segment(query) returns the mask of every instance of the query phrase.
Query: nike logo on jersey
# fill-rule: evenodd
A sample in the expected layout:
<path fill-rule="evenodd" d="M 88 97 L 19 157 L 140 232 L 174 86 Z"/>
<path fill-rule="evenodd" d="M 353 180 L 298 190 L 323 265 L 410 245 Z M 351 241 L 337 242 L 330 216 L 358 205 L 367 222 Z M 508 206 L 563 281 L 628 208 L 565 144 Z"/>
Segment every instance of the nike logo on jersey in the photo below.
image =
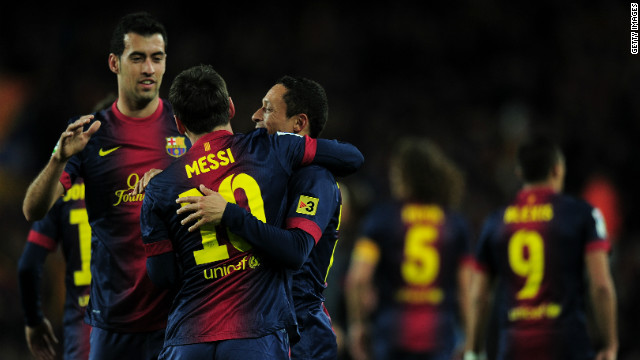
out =
<path fill-rule="evenodd" d="M 102 147 L 99 151 L 99 156 L 105 156 L 121 148 L 121 146 L 117 146 L 117 147 L 106 150 L 103 150 Z"/>

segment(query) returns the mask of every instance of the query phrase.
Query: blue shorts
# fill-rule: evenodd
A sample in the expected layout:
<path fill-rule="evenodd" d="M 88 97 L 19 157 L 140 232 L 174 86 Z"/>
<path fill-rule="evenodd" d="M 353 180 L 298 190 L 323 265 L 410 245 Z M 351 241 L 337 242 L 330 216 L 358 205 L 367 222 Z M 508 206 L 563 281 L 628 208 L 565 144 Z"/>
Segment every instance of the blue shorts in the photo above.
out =
<path fill-rule="evenodd" d="M 168 346 L 163 349 L 158 360 L 270 360 L 289 360 L 289 344 L 288 335 L 284 329 L 272 334 L 257 338 L 235 339 L 184 345 Z"/>
<path fill-rule="evenodd" d="M 151 332 L 139 333 L 126 333 L 116 332 L 94 327 L 91 332 L 90 339 L 90 353 L 89 360 L 156 360 L 163 346 L 164 340 L 165 330 L 163 329 Z"/>
<path fill-rule="evenodd" d="M 332 328 L 330 317 L 323 303 L 313 303 L 304 311 L 297 311 L 297 318 L 299 326 L 300 336 L 300 341 L 293 345 L 291 351 L 291 359 L 298 360 L 321 360 L 328 359 L 335 360 L 338 356 L 336 336 Z"/>

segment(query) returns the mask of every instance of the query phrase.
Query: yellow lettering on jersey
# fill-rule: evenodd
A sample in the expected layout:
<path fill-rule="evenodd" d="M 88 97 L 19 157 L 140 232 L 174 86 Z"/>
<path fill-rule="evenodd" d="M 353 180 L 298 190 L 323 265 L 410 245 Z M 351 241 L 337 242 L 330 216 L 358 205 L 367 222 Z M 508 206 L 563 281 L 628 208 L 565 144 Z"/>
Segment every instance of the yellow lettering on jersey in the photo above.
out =
<path fill-rule="evenodd" d="M 78 297 L 78 303 L 80 307 L 85 307 L 88 305 L 89 299 L 89 295 L 87 294 L 88 295 L 83 295 Z"/>
<path fill-rule="evenodd" d="M 439 304 L 443 301 L 444 297 L 444 293 L 442 289 L 438 288 L 413 288 L 405 287 L 396 292 L 395 298 L 398 302 L 412 304 L 431 304 L 435 305 Z"/>
<path fill-rule="evenodd" d="M 194 175 L 200 175 L 208 172 L 212 170 L 215 170 L 222 166 L 227 166 L 230 164 L 236 162 L 230 148 L 226 148 L 228 149 L 221 150 L 214 154 L 212 153 L 206 155 L 199 158 L 191 163 L 191 165 L 187 164 L 185 166 L 185 170 L 188 178 L 190 178 Z"/>
<path fill-rule="evenodd" d="M 85 196 L 85 185 L 86 184 L 83 183 L 79 184 L 75 184 L 69 189 L 65 195 L 64 194 L 63 201 L 65 202 L 73 200 L 73 201 L 78 200 L 84 200 Z"/>
<path fill-rule="evenodd" d="M 553 207 L 549 204 L 536 204 L 538 205 L 509 206 L 504 213 L 504 223 L 540 222 L 544 222 L 552 220 L 553 216 Z"/>
<path fill-rule="evenodd" d="M 402 219 L 404 223 L 422 223 L 426 222 L 438 224 L 443 221 L 444 217 L 444 213 L 442 209 L 437 206 L 421 205 L 408 205 L 403 208 L 402 213 Z"/>
<path fill-rule="evenodd" d="M 562 311 L 562 305 L 555 303 L 544 303 L 537 306 L 517 306 L 510 309 L 508 315 L 509 321 L 529 320 L 552 319 L 559 317 Z"/>
<path fill-rule="evenodd" d="M 205 279 L 210 280 L 217 279 L 228 275 L 236 271 L 246 270 L 248 266 L 248 268 L 255 268 L 256 261 L 253 257 L 250 259 L 246 256 L 236 264 L 227 264 L 213 268 L 205 269 L 203 272 Z"/>

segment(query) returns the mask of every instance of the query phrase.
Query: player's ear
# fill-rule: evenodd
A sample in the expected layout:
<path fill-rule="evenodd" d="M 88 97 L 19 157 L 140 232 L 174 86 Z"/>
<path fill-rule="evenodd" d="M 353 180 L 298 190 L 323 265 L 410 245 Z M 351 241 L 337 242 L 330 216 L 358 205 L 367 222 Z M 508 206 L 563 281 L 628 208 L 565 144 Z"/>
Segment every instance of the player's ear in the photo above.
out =
<path fill-rule="evenodd" d="M 235 107 L 233 102 L 230 96 L 229 98 L 229 119 L 232 119 L 235 115 Z"/>
<path fill-rule="evenodd" d="M 186 131 L 186 128 L 181 121 L 175 114 L 174 117 L 178 131 L 179 131 L 179 133 L 184 135 Z"/>
<path fill-rule="evenodd" d="M 109 55 L 108 62 L 109 68 L 113 73 L 118 74 L 119 72 L 119 57 L 112 53 Z"/>
<path fill-rule="evenodd" d="M 303 113 L 296 115 L 293 126 L 293 132 L 297 134 L 305 130 L 309 125 L 309 120 L 307 115 Z"/>

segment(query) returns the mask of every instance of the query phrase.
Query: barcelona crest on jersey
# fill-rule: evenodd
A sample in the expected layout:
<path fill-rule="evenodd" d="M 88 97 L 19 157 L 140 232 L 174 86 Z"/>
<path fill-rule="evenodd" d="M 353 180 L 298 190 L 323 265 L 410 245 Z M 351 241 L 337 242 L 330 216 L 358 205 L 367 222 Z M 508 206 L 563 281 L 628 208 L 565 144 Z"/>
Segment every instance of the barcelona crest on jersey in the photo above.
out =
<path fill-rule="evenodd" d="M 186 152 L 187 148 L 184 137 L 170 137 L 166 138 L 166 142 L 167 140 L 166 146 L 166 150 L 169 155 L 176 158 L 182 156 Z"/>

